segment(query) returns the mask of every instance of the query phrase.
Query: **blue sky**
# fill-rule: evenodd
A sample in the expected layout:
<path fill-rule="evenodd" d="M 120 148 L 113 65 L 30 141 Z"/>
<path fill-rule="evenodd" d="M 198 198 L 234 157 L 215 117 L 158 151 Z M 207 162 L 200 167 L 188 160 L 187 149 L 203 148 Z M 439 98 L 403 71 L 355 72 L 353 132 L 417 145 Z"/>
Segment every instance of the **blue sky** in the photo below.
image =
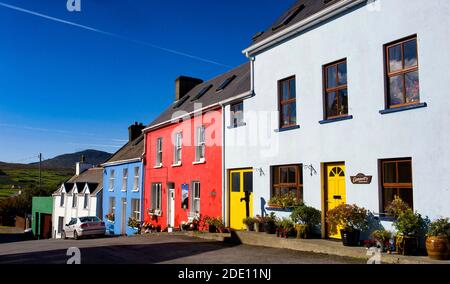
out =
<path fill-rule="evenodd" d="M 245 1 L 187 0 L 164 1 L 160 0 L 81 0 L 81 12 L 69 12 L 66 8 L 66 0 L 0 0 L 0 153 L 0 161 L 29 163 L 35 161 L 38 153 L 42 152 L 45 158 L 86 149 L 95 149 L 114 152 L 126 142 L 128 125 L 136 121 L 148 124 L 174 100 L 174 81 L 177 76 L 184 75 L 209 79 L 247 61 L 241 51 L 250 44 L 252 35 L 270 25 L 295 0 L 249 0 Z M 96 31 L 63 23 L 58 19 L 92 28 Z"/>

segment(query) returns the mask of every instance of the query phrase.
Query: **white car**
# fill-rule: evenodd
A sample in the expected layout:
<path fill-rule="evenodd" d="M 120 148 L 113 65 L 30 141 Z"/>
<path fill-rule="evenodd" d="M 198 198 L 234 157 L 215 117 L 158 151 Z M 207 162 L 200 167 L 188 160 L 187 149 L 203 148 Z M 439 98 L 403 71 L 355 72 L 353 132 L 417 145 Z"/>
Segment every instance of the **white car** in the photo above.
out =
<path fill-rule="evenodd" d="M 97 217 L 93 216 L 84 217 L 72 218 L 70 222 L 64 226 L 62 234 L 62 238 L 65 239 L 71 237 L 75 239 L 79 239 L 80 237 L 93 236 L 104 236 L 106 232 L 106 227 L 104 222 Z"/>

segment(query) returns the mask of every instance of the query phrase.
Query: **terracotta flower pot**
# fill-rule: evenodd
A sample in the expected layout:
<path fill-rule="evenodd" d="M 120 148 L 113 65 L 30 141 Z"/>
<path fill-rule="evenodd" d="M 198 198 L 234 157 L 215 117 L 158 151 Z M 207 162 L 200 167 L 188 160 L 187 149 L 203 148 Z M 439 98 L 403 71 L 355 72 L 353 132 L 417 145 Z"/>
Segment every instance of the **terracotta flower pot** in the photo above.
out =
<path fill-rule="evenodd" d="M 426 247 L 428 255 L 431 259 L 442 260 L 447 260 L 449 256 L 449 252 L 450 246 L 448 238 L 444 237 L 428 237 L 426 241 Z"/>

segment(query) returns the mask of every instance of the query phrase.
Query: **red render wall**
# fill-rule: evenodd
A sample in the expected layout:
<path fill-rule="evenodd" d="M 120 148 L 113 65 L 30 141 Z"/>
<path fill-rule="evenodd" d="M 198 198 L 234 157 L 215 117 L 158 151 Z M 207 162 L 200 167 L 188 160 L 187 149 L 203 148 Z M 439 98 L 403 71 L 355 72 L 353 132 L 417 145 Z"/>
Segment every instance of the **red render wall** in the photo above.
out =
<path fill-rule="evenodd" d="M 174 124 L 146 133 L 146 153 L 144 205 L 144 213 L 146 222 L 152 221 L 152 223 L 161 225 L 163 229 L 167 227 L 167 196 L 168 192 L 167 183 L 171 182 L 175 183 L 175 227 L 178 227 L 182 221 L 187 221 L 187 213 L 189 212 L 193 181 L 200 181 L 201 188 L 200 199 L 200 214 L 203 216 L 218 217 L 222 217 L 222 154 L 221 150 L 222 136 L 222 118 L 221 109 L 216 110 L 202 115 L 195 119 L 192 118 L 181 123 Z M 205 157 L 206 163 L 197 165 L 193 165 L 195 158 L 195 150 L 194 143 L 195 133 L 194 128 L 203 124 L 206 128 L 206 146 Z M 162 216 L 154 220 L 148 213 L 151 203 L 151 185 L 154 183 L 162 183 Z M 181 130 L 183 133 L 182 166 L 178 167 L 172 167 L 174 152 L 173 135 Z M 155 170 L 156 152 L 156 140 L 161 137 L 163 138 L 163 167 Z M 189 208 L 186 210 L 181 207 L 181 184 L 189 184 Z M 191 133 L 190 138 L 188 134 L 189 129 Z"/>

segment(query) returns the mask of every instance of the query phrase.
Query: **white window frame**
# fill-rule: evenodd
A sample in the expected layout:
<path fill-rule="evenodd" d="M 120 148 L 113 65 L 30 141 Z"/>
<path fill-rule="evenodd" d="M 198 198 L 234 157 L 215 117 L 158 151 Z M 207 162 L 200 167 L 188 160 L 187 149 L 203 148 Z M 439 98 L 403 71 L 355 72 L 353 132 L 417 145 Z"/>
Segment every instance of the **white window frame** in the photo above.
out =
<path fill-rule="evenodd" d="M 134 176 L 133 191 L 135 192 L 139 191 L 139 187 L 140 173 L 140 167 L 134 167 Z"/>
<path fill-rule="evenodd" d="M 157 138 L 156 147 L 156 160 L 155 167 L 162 167 L 163 163 L 162 159 L 163 153 L 162 144 L 163 142 L 161 137 L 159 138 Z"/>
<path fill-rule="evenodd" d="M 110 197 L 109 200 L 109 214 L 115 214 L 116 205 L 116 201 L 115 197 Z"/>
<path fill-rule="evenodd" d="M 84 193 L 84 202 L 83 207 L 84 209 L 88 209 L 89 207 L 89 195 L 88 193 Z"/>
<path fill-rule="evenodd" d="M 178 166 L 182 164 L 182 132 L 179 132 L 175 134 L 174 149 L 174 166 Z"/>
<path fill-rule="evenodd" d="M 123 168 L 122 174 L 123 172 L 122 183 L 122 192 L 126 192 L 128 187 L 128 168 Z"/>
<path fill-rule="evenodd" d="M 109 180 L 109 191 L 114 191 L 115 181 L 115 171 L 113 168 L 111 171 L 110 169 Z"/>
<path fill-rule="evenodd" d="M 156 210 L 162 210 L 162 183 L 154 183 L 152 184 L 151 201 L 151 210 L 155 211 Z"/>
<path fill-rule="evenodd" d="M 74 193 L 72 195 L 72 208 L 77 208 L 77 202 L 78 204 L 77 200 L 78 202 L 77 198 L 78 197 L 77 195 L 79 194 Z"/>
<path fill-rule="evenodd" d="M 205 161 L 206 140 L 206 130 L 205 126 L 201 126 L 196 128 L 195 148 L 195 162 L 197 163 L 201 163 Z"/>
<path fill-rule="evenodd" d="M 60 207 L 64 207 L 65 203 L 65 192 L 61 192 L 60 199 Z"/>
<path fill-rule="evenodd" d="M 199 181 L 196 181 L 192 182 L 191 202 L 191 212 L 198 215 L 199 213 L 200 215 L 201 205 L 200 207 L 201 193 L 200 195 L 201 189 L 201 185 Z"/>
<path fill-rule="evenodd" d="M 131 209 L 132 217 L 139 221 L 141 220 L 141 207 L 140 200 L 138 199 L 131 199 Z"/>

